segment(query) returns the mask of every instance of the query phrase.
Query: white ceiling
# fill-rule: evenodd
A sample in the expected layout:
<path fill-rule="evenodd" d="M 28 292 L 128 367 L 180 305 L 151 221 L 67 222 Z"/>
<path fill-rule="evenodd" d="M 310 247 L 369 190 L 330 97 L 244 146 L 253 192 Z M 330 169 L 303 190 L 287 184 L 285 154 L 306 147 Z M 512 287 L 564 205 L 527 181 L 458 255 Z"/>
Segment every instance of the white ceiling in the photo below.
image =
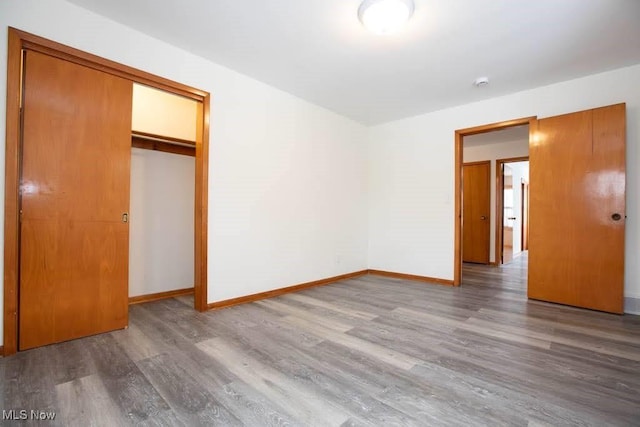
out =
<path fill-rule="evenodd" d="M 494 144 L 516 142 L 530 139 L 529 138 L 529 125 L 522 125 L 484 133 L 463 137 L 463 146 L 465 147 L 480 146 Z"/>
<path fill-rule="evenodd" d="M 385 37 L 368 33 L 357 19 L 358 0 L 69 0 L 83 7 L 365 124 L 376 124 L 634 64 L 640 63 L 640 0 L 417 0 L 414 16 L 402 33 Z M 478 76 L 487 76 L 492 80 L 488 87 L 477 89 L 471 84 Z"/>

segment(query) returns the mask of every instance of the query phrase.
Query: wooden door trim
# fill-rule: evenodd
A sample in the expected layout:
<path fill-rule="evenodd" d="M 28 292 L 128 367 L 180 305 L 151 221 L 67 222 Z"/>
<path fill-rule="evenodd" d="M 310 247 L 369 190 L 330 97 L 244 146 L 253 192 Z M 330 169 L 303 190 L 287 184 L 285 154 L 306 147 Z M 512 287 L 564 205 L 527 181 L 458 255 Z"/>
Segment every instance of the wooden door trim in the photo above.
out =
<path fill-rule="evenodd" d="M 503 229 L 503 215 L 504 211 L 503 202 L 503 194 L 502 189 L 503 183 L 502 164 L 525 161 L 529 161 L 529 156 L 522 156 L 520 157 L 514 157 L 510 158 L 496 159 L 496 176 L 495 199 L 495 209 L 496 213 L 495 218 L 495 259 L 496 265 L 502 265 L 503 249 L 502 241 Z"/>
<path fill-rule="evenodd" d="M 20 173 L 19 169 L 20 159 L 19 145 L 21 133 L 20 114 L 22 42 L 20 36 L 10 29 L 8 36 L 6 121 L 5 168 L 5 193 L 4 248 L 4 305 L 3 322 L 4 340 L 3 355 L 6 356 L 17 352 L 17 344 L 18 287 L 19 255 L 19 200 L 18 193 Z"/>
<path fill-rule="evenodd" d="M 72 62 L 124 78 L 132 81 L 199 101 L 196 153 L 195 192 L 195 284 L 194 289 L 196 310 L 203 311 L 207 309 L 207 267 L 208 197 L 208 169 L 210 96 L 208 92 L 185 85 L 84 52 L 38 36 L 9 27 L 8 33 L 7 84 L 6 116 L 4 238 L 4 338 L 3 355 L 16 354 L 18 325 L 19 220 L 20 147 L 21 131 L 20 119 L 21 73 L 22 49 L 28 49 Z"/>
<path fill-rule="evenodd" d="M 462 183 L 463 145 L 463 137 L 468 136 L 527 124 L 531 127 L 532 123 L 536 120 L 536 116 L 522 118 L 456 130 L 454 134 L 454 278 L 453 282 L 454 286 L 460 286 L 461 280 L 462 265 L 461 222 L 462 191 L 461 187 Z"/>
<path fill-rule="evenodd" d="M 489 164 L 489 171 L 487 175 L 487 187 L 489 190 L 488 195 L 489 201 L 488 199 L 487 204 L 490 208 L 491 184 L 491 176 L 490 172 L 491 166 L 491 160 L 482 160 L 484 161 L 465 162 L 462 166 L 486 165 Z M 486 265 L 491 265 L 490 256 L 490 227 L 487 231 L 487 260 L 488 260 Z M 489 223 L 491 220 L 491 214 L 492 213 L 488 212 L 488 217 Z"/>
<path fill-rule="evenodd" d="M 158 141 L 167 143 L 171 144 L 171 143 L 184 146 L 195 147 L 196 141 L 173 137 L 169 136 L 165 136 L 152 133 L 137 131 L 132 131 L 132 138 L 136 138 L 148 140 L 153 141 Z"/>
<path fill-rule="evenodd" d="M 491 164 L 491 160 L 483 160 L 483 161 L 465 162 L 464 161 L 463 166 L 469 166 L 485 164 Z"/>

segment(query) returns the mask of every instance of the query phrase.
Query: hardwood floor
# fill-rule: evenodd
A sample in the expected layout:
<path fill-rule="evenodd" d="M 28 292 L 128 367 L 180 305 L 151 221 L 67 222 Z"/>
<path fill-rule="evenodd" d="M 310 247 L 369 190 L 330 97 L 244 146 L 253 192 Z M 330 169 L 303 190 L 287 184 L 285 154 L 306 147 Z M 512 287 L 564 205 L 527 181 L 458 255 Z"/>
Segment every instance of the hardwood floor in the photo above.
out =
<path fill-rule="evenodd" d="M 525 300 L 526 269 L 516 262 L 500 268 L 464 265 L 462 288 L 454 288 L 369 275 L 272 299 L 206 313 L 193 312 L 190 296 L 131 306 L 129 329 L 26 351 L 0 360 L 1 409 L 56 411 L 55 425 L 346 425 L 443 425 L 448 426 L 495 425 L 640 425 L 640 317 L 614 315 Z"/>

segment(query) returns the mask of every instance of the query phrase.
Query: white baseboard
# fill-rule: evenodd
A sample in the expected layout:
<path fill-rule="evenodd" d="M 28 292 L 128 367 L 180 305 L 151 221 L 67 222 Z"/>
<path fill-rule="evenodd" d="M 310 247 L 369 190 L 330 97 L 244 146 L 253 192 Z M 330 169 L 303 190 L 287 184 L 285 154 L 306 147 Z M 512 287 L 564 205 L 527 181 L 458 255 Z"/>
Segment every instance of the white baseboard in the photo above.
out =
<path fill-rule="evenodd" d="M 624 300 L 624 312 L 627 314 L 631 314 L 640 315 L 640 298 L 632 297 L 625 297 Z"/>

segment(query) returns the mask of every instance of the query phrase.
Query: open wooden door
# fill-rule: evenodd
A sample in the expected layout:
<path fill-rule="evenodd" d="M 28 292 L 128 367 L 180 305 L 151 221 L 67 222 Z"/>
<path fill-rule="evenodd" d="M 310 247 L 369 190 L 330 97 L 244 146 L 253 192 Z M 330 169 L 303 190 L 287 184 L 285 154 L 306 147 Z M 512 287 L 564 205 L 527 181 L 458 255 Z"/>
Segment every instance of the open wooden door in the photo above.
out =
<path fill-rule="evenodd" d="M 514 210 L 513 169 L 507 164 L 502 164 L 503 169 L 502 173 L 503 177 L 502 181 L 503 185 L 502 192 L 503 193 L 502 200 L 503 207 L 502 222 L 502 256 L 501 263 L 504 264 L 511 262 L 513 259 L 513 239 L 515 215 Z"/>
<path fill-rule="evenodd" d="M 530 176 L 530 204 L 529 271 L 528 294 L 530 298 L 617 313 L 623 313 L 625 205 L 625 104 L 606 107 L 538 120 L 530 148 L 531 169 Z"/>
<path fill-rule="evenodd" d="M 462 258 L 464 262 L 489 264 L 490 236 L 490 161 L 478 162 L 463 164 L 463 228 L 462 232 L 463 242 L 463 251 Z"/>
<path fill-rule="evenodd" d="M 26 349 L 126 327 L 128 320 L 128 229 L 130 148 L 132 81 L 32 51 L 27 51 L 24 62 L 24 98 L 21 194 L 19 316 L 19 350 Z"/>

